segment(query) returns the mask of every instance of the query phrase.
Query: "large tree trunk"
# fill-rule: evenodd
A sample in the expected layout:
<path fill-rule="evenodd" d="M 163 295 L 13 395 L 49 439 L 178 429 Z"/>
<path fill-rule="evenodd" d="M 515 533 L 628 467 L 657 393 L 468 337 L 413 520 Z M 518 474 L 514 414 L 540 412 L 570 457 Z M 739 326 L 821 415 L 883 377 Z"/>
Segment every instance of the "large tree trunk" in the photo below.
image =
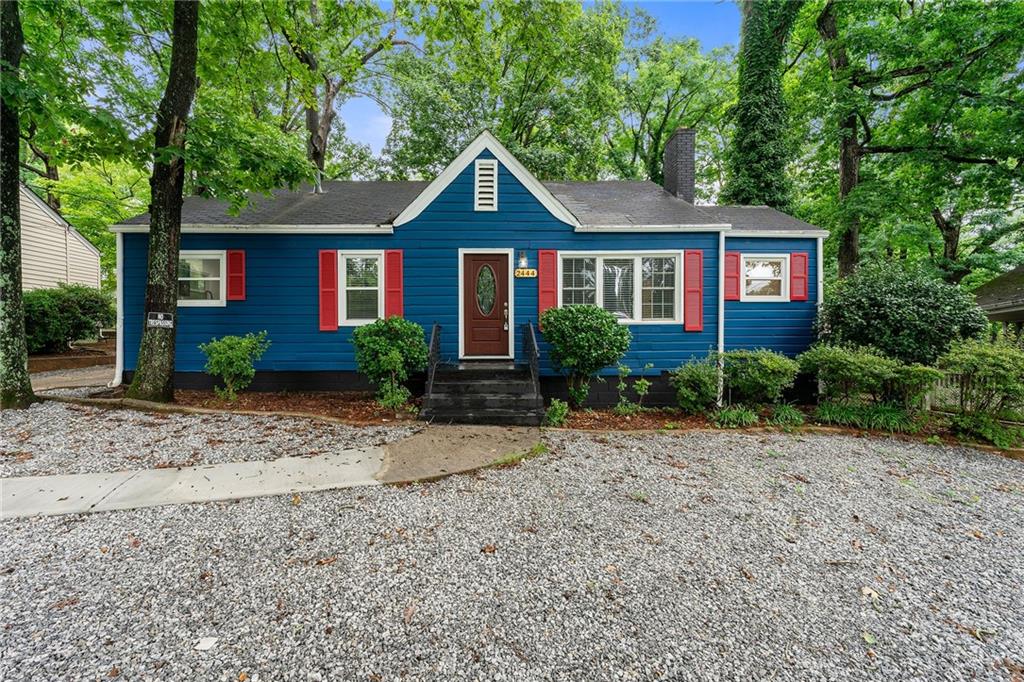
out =
<path fill-rule="evenodd" d="M 199 2 L 183 1 L 174 3 L 174 17 L 171 64 L 167 85 L 157 113 L 153 170 L 151 177 L 150 225 L 145 313 L 176 313 L 177 301 L 177 273 L 179 254 L 182 198 L 185 175 L 185 160 L 183 155 L 186 139 L 187 120 L 196 90 L 196 73 Z M 172 328 L 150 327 L 145 319 L 135 375 L 127 393 L 128 397 L 165 402 L 173 400 L 173 383 L 176 327 L 178 322 L 176 314 Z"/>
<path fill-rule="evenodd" d="M 860 218 L 847 204 L 847 199 L 859 183 L 859 171 L 861 147 L 858 137 L 858 126 L 856 112 L 850 111 L 842 115 L 839 127 L 839 197 L 843 227 L 838 252 L 838 271 L 840 277 L 845 277 L 855 272 L 859 259 L 859 240 Z M 817 20 L 818 32 L 824 43 L 828 56 L 834 83 L 838 86 L 849 87 L 848 80 L 849 59 L 846 50 L 838 41 L 838 32 L 834 1 L 829 0 Z"/>
<path fill-rule="evenodd" d="M 932 218 L 941 235 L 943 242 L 943 248 L 942 261 L 938 264 L 943 271 L 944 279 L 953 284 L 958 284 L 971 272 L 971 268 L 959 261 L 959 246 L 962 228 L 962 216 L 954 209 L 947 218 L 937 207 L 932 210 Z"/>
<path fill-rule="evenodd" d="M 21 232 L 19 176 L 19 112 L 15 103 L 0 98 L 0 128 L 4 132 L 0 137 L 0 408 L 23 408 L 35 401 L 27 369 L 27 352 L 22 295 Z M 0 3 L 0 58 L 3 62 L 2 77 L 5 91 L 20 80 L 20 61 L 23 50 L 23 38 L 17 0 L 5 0 Z"/>

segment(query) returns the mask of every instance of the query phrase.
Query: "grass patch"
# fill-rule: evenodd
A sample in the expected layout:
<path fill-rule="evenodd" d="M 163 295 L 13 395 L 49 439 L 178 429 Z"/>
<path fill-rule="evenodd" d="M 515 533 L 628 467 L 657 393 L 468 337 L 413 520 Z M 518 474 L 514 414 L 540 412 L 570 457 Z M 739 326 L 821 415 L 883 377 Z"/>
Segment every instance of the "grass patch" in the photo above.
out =
<path fill-rule="evenodd" d="M 819 423 L 852 427 L 862 429 L 914 434 L 919 432 L 923 426 L 922 422 L 900 407 L 884 404 L 861 405 L 832 402 L 820 403 L 815 413 L 815 418 Z"/>
<path fill-rule="evenodd" d="M 752 410 L 748 408 L 740 406 L 723 407 L 713 415 L 713 422 L 717 428 L 740 428 L 754 426 L 759 423 L 758 415 Z"/>
<path fill-rule="evenodd" d="M 541 455 L 549 452 L 549 448 L 542 442 L 538 442 L 527 451 L 519 453 L 512 453 L 503 456 L 493 461 L 489 466 L 496 468 L 507 468 L 516 466 L 524 461 Z"/>

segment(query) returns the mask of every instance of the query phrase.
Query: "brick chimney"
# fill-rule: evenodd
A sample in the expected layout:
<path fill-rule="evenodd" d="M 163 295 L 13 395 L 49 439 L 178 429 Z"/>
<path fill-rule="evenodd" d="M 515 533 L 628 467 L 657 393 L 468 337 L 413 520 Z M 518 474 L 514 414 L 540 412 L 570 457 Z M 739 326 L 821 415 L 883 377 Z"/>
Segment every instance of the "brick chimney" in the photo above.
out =
<path fill-rule="evenodd" d="M 666 190 L 677 197 L 692 204 L 694 200 L 695 186 L 695 130 L 687 128 L 677 128 L 670 137 L 665 147 L 663 159 L 663 185 Z"/>

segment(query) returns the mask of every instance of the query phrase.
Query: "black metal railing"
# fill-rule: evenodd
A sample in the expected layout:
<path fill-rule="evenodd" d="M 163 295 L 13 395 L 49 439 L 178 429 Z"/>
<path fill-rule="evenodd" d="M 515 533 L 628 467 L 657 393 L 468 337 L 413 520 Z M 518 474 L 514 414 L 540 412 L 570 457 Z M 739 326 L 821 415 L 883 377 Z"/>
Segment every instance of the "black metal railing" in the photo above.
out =
<path fill-rule="evenodd" d="M 540 394 L 539 371 L 539 364 L 540 354 L 536 338 L 534 327 L 531 321 L 529 321 L 523 325 L 523 352 L 529 364 L 530 372 L 535 391 Z"/>
<path fill-rule="evenodd" d="M 429 346 L 427 378 L 426 387 L 426 395 L 431 395 L 435 373 L 440 360 L 440 345 L 441 325 L 437 323 L 433 324 Z"/>

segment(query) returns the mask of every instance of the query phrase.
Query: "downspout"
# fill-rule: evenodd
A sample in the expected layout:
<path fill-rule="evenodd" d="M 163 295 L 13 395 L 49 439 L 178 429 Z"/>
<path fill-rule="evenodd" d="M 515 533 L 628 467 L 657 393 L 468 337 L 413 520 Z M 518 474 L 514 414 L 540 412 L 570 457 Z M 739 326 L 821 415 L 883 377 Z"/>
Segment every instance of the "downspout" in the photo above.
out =
<path fill-rule="evenodd" d="M 823 237 L 818 236 L 816 241 L 817 241 L 816 257 L 817 263 L 817 306 L 820 313 L 820 308 L 823 303 Z"/>
<path fill-rule="evenodd" d="M 124 314 L 123 291 L 123 233 L 117 231 L 116 236 L 116 346 L 115 375 L 111 382 L 107 384 L 109 388 L 115 388 L 121 385 L 124 366 Z"/>
<path fill-rule="evenodd" d="M 718 369 L 718 388 L 717 403 L 720 408 L 723 404 L 724 392 L 723 358 L 725 339 L 725 312 L 724 289 L 725 249 L 725 230 L 720 230 L 719 235 L 718 264 L 718 331 L 717 337 L 718 351 L 717 363 Z"/>

